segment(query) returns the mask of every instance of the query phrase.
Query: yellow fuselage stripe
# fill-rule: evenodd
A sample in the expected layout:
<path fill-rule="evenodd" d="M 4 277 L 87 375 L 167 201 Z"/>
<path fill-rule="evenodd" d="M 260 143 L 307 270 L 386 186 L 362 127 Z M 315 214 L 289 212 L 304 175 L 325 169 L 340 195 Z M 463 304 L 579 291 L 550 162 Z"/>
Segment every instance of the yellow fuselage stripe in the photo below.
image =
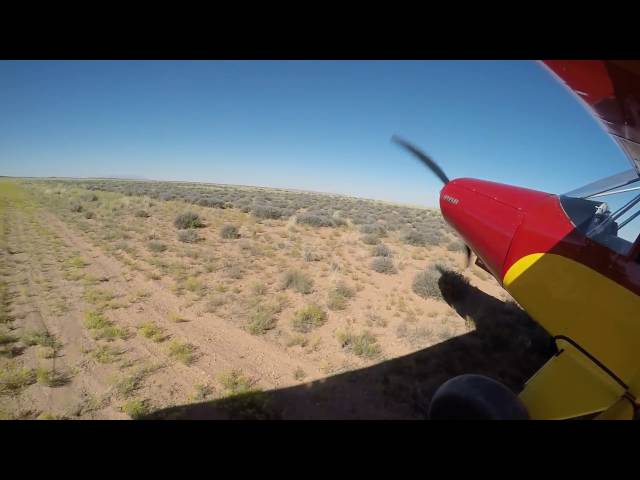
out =
<path fill-rule="evenodd" d="M 534 253 L 521 258 L 510 267 L 503 279 L 503 286 L 533 318 L 554 336 L 563 335 L 569 337 L 610 369 L 628 385 L 632 393 L 640 392 L 640 297 L 602 274 L 578 262 L 559 255 L 547 253 Z"/>

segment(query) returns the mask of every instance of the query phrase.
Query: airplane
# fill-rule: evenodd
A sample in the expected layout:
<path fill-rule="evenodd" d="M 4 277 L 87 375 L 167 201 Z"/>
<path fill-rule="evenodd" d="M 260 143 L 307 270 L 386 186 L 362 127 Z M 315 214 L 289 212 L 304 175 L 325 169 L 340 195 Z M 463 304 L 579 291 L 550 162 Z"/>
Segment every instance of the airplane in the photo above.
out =
<path fill-rule="evenodd" d="M 450 180 L 434 160 L 415 146 L 396 136 L 391 139 L 413 154 L 443 181 L 439 202 L 443 217 L 466 243 L 468 268 L 473 251 L 478 266 L 489 272 L 526 312 L 554 338 L 557 353 L 525 383 L 522 392 L 513 392 L 496 380 L 471 373 L 452 378 L 439 387 L 429 404 L 429 419 L 534 419 L 539 420 L 582 419 L 620 420 L 638 418 L 640 389 L 640 61 L 590 60 L 547 60 L 540 63 L 579 100 L 618 144 L 630 161 L 631 169 L 559 195 L 479 179 L 463 178 Z"/>

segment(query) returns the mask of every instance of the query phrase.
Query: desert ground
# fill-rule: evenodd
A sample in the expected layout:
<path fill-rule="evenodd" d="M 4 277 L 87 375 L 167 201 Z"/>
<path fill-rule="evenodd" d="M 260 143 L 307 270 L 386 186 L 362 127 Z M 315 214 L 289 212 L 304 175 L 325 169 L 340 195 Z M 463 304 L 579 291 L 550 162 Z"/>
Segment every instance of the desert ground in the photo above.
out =
<path fill-rule="evenodd" d="M 423 419 L 434 390 L 445 380 L 461 373 L 482 373 L 498 379 L 516 391 L 551 355 L 548 335 L 529 318 L 491 276 L 477 266 L 465 267 L 464 246 L 436 210 L 333 195 L 240 186 L 96 179 L 5 179 L 0 179 L 0 417 L 6 419 Z"/>

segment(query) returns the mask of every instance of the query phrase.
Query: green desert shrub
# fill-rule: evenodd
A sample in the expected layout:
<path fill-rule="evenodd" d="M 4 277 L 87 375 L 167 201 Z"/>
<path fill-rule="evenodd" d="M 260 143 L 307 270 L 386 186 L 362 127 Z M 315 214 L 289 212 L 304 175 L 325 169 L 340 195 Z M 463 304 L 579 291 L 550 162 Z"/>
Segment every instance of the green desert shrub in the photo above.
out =
<path fill-rule="evenodd" d="M 277 320 L 275 316 L 275 309 L 270 306 L 260 304 L 254 308 L 250 315 L 250 319 L 248 327 L 249 332 L 254 335 L 261 335 L 274 328 L 276 324 Z"/>
<path fill-rule="evenodd" d="M 155 240 L 153 240 L 147 243 L 149 250 L 155 253 L 161 253 L 167 250 L 167 245 L 162 242 Z"/>
<path fill-rule="evenodd" d="M 329 291 L 327 305 L 330 310 L 344 310 L 347 305 L 349 300 L 355 295 L 355 291 L 350 287 L 344 283 L 340 282 L 333 288 Z"/>
<path fill-rule="evenodd" d="M 374 234 L 366 234 L 361 237 L 362 242 L 368 245 L 375 245 L 381 242 L 378 236 Z"/>
<path fill-rule="evenodd" d="M 439 245 L 445 241 L 446 239 L 442 231 L 438 230 L 430 230 L 423 232 L 424 244 L 428 246 L 435 246 Z"/>
<path fill-rule="evenodd" d="M 323 215 L 313 214 L 308 213 L 304 213 L 297 216 L 296 222 L 300 224 L 304 224 L 316 227 L 332 227 L 336 225 L 333 219 L 327 216 Z"/>
<path fill-rule="evenodd" d="M 100 345 L 88 354 L 90 357 L 100 363 L 104 364 L 108 364 L 113 363 L 119 360 L 121 356 L 125 351 L 108 345 Z"/>
<path fill-rule="evenodd" d="M 402 233 L 400 238 L 404 243 L 415 246 L 425 246 L 427 243 L 425 236 L 420 232 L 416 230 L 410 230 Z"/>
<path fill-rule="evenodd" d="M 227 303 L 227 299 L 224 295 L 218 294 L 213 294 L 208 300 L 206 304 L 205 308 L 207 312 L 212 313 L 216 312 L 219 308 Z"/>
<path fill-rule="evenodd" d="M 254 283 L 251 286 L 251 291 L 254 295 L 258 296 L 262 296 L 266 294 L 268 291 L 268 286 L 264 283 L 259 281 Z"/>
<path fill-rule="evenodd" d="M 146 400 L 135 399 L 131 399 L 124 403 L 121 408 L 121 411 L 129 416 L 133 420 L 139 419 L 143 417 L 149 413 L 149 408 Z"/>
<path fill-rule="evenodd" d="M 157 343 L 164 341 L 167 337 L 163 328 L 151 321 L 141 323 L 138 327 L 139 332 L 145 337 Z"/>
<path fill-rule="evenodd" d="M 252 214 L 258 218 L 263 219 L 278 219 L 284 217 L 284 211 L 280 208 L 269 206 L 263 205 L 259 205 L 254 207 L 251 211 Z"/>
<path fill-rule="evenodd" d="M 250 392 L 254 385 L 254 381 L 248 377 L 239 369 L 234 369 L 227 373 L 224 373 L 219 376 L 219 380 L 227 392 L 232 395 L 237 395 Z"/>
<path fill-rule="evenodd" d="M 116 339 L 120 339 L 124 340 L 129 338 L 129 332 L 126 328 L 116 325 L 111 324 L 101 329 L 95 331 L 94 338 L 99 339 L 103 339 L 108 341 L 112 341 Z"/>
<path fill-rule="evenodd" d="M 374 257 L 372 260 L 370 265 L 373 270 L 379 273 L 388 274 L 393 274 L 398 273 L 391 259 L 387 257 Z"/>
<path fill-rule="evenodd" d="M 220 237 L 224 239 L 236 239 L 240 237 L 239 231 L 237 226 L 230 224 L 224 224 L 220 229 Z"/>
<path fill-rule="evenodd" d="M 236 280 L 240 279 L 244 276 L 244 272 L 242 268 L 239 264 L 235 263 L 229 263 L 224 266 L 224 271 L 226 276 L 232 279 Z"/>
<path fill-rule="evenodd" d="M 0 395 L 5 394 L 16 394 L 36 381 L 36 375 L 34 370 L 28 369 L 20 366 L 12 361 L 7 362 L 9 363 L 4 364 L 2 369 L 0 369 Z"/>
<path fill-rule="evenodd" d="M 387 232 L 386 231 L 385 227 L 379 224 L 365 224 L 360 226 L 360 232 L 364 234 L 373 234 L 377 236 L 385 236 Z"/>
<path fill-rule="evenodd" d="M 200 228 L 204 226 L 204 225 L 199 216 L 199 215 L 193 212 L 185 212 L 180 214 L 175 218 L 174 222 L 175 228 L 181 229 Z"/>
<path fill-rule="evenodd" d="M 367 358 L 374 358 L 381 353 L 381 349 L 379 345 L 376 336 L 371 333 L 366 331 L 359 335 L 349 332 L 345 332 L 339 331 L 336 335 L 339 342 L 342 348 L 360 357 Z"/>
<path fill-rule="evenodd" d="M 114 303 L 116 296 L 113 292 L 108 290 L 94 287 L 86 287 L 84 293 L 83 298 L 89 303 L 95 306 L 99 310 L 103 310 L 109 308 L 114 308 L 118 305 Z"/>
<path fill-rule="evenodd" d="M 317 254 L 308 248 L 304 250 L 303 257 L 303 258 L 305 262 L 314 262 L 319 261 L 322 259 L 321 255 Z"/>
<path fill-rule="evenodd" d="M 307 333 L 314 329 L 325 324 L 327 319 L 327 314 L 322 308 L 315 304 L 309 304 L 303 308 L 295 312 L 295 313 L 292 323 L 293 330 L 302 333 Z"/>
<path fill-rule="evenodd" d="M 188 276 L 181 285 L 188 291 L 200 296 L 207 294 L 207 286 L 204 282 L 193 276 Z"/>
<path fill-rule="evenodd" d="M 440 279 L 442 275 L 442 267 L 434 264 L 430 264 L 422 271 L 416 274 L 413 281 L 412 286 L 413 291 L 422 298 L 442 299 L 442 293 L 439 284 Z"/>
<path fill-rule="evenodd" d="M 194 387 L 195 393 L 190 396 L 190 400 L 193 401 L 198 402 L 206 400 L 211 397 L 214 393 L 214 389 L 210 385 L 206 384 L 195 384 Z"/>
<path fill-rule="evenodd" d="M 457 252 L 465 252 L 466 248 L 464 243 L 458 240 L 450 241 L 447 245 L 447 249 L 448 251 Z"/>
<path fill-rule="evenodd" d="M 36 380 L 38 384 L 40 384 L 51 387 L 57 387 L 62 386 L 66 384 L 70 381 L 70 377 L 67 373 L 57 370 L 49 369 L 40 367 L 35 370 Z"/>
<path fill-rule="evenodd" d="M 195 203 L 201 206 L 203 206 L 213 208 L 218 208 L 223 209 L 227 208 L 227 203 L 226 205 L 224 201 L 214 198 L 209 197 L 205 198 L 202 198 L 198 199 Z"/>
<path fill-rule="evenodd" d="M 114 379 L 112 388 L 117 398 L 129 398 L 137 390 L 141 387 L 144 380 L 154 369 L 151 367 L 141 367 L 133 372 Z"/>
<path fill-rule="evenodd" d="M 313 288 L 313 280 L 305 273 L 298 270 L 289 270 L 283 275 L 282 284 L 282 288 L 286 289 L 288 288 L 292 288 L 298 292 L 304 294 L 308 294 L 312 292 Z"/>
<path fill-rule="evenodd" d="M 86 311 L 85 316 L 84 323 L 87 328 L 92 330 L 105 328 L 111 325 L 111 323 L 103 314 L 93 311 Z"/>
<path fill-rule="evenodd" d="M 372 250 L 372 255 L 375 257 L 387 257 L 391 258 L 393 256 L 391 251 L 386 245 L 382 244 L 377 244 Z"/>
<path fill-rule="evenodd" d="M 178 233 L 178 240 L 185 243 L 197 243 L 202 238 L 198 234 L 196 230 L 192 229 L 185 230 L 180 230 Z"/>
<path fill-rule="evenodd" d="M 4 345 L 12 343 L 17 341 L 19 339 L 18 338 L 4 331 L 0 331 L 0 345 Z"/>
<path fill-rule="evenodd" d="M 93 202 L 97 201 L 98 199 L 97 195 L 92 193 L 85 193 L 81 195 L 81 198 L 86 201 Z"/>
<path fill-rule="evenodd" d="M 27 331 L 22 335 L 21 339 L 24 344 L 30 346 L 37 345 L 45 347 L 57 348 L 59 346 L 54 336 L 48 332 L 44 330 L 34 330 L 32 331 Z"/>
<path fill-rule="evenodd" d="M 186 343 L 181 343 L 176 340 L 174 340 L 169 343 L 169 355 L 175 359 L 186 365 L 192 364 L 195 359 L 195 348 L 193 345 Z"/>

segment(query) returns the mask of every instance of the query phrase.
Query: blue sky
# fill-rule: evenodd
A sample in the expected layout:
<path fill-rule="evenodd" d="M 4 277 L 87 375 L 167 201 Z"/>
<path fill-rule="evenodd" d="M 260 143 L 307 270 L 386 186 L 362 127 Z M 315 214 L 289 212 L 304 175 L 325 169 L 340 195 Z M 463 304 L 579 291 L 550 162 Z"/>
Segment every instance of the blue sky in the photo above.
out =
<path fill-rule="evenodd" d="M 132 175 L 153 179 L 198 181 L 304 189 L 431 206 L 436 205 L 440 181 L 389 140 L 395 132 L 421 147 L 439 162 L 449 177 L 476 177 L 560 193 L 605 176 L 630 168 L 625 156 L 586 111 L 539 63 L 532 61 L 30 61 L 0 61 L 0 174 L 16 176 L 87 176 Z"/>

